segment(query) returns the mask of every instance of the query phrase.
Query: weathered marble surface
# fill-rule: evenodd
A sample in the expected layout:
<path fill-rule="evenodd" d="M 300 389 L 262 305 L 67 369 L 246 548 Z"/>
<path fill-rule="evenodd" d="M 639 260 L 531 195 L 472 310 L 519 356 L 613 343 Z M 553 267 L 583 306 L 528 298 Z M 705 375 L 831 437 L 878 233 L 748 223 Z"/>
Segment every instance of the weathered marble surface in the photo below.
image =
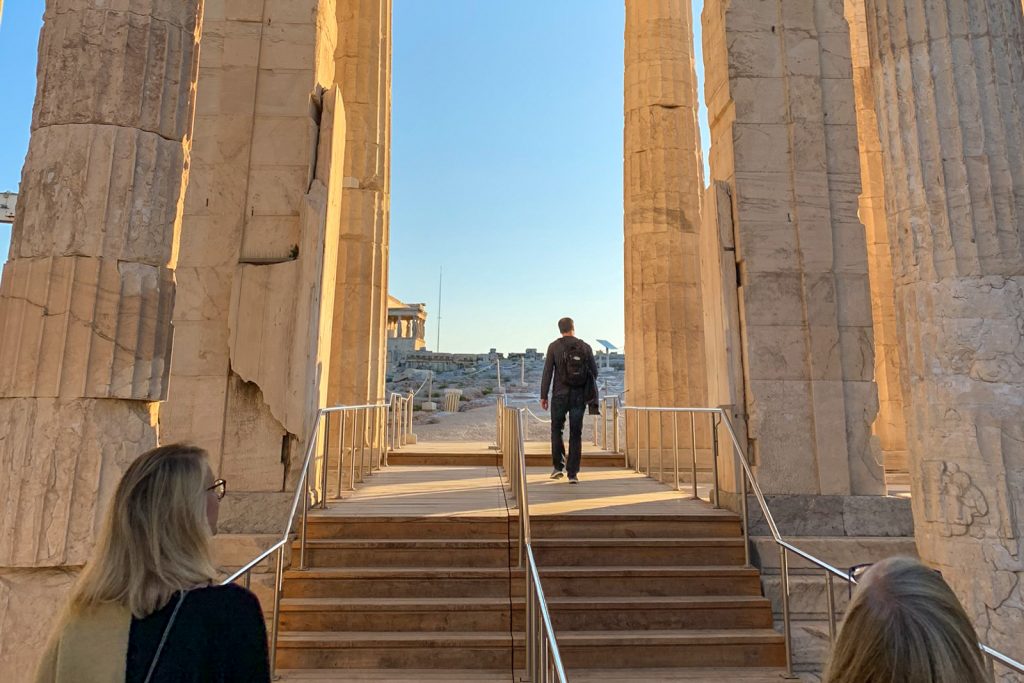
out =
<path fill-rule="evenodd" d="M 953 0 L 949 2 L 866 0 L 866 15 L 885 172 L 888 222 L 891 232 L 897 320 L 903 369 L 915 527 L 920 555 L 952 583 L 985 641 L 1020 658 L 1024 618 L 1024 414 L 1024 189 L 1024 15 L 1020 3 Z"/>
<path fill-rule="evenodd" d="M 880 449 L 870 430 L 877 414 L 871 299 L 864 231 L 857 214 L 860 174 L 849 30 L 840 4 L 829 0 L 787 0 L 783 2 L 731 2 L 708 0 L 703 9 L 703 33 L 707 83 L 705 90 L 712 130 L 711 172 L 715 187 L 714 221 L 706 229 L 705 263 L 731 269 L 736 289 L 731 289 L 727 273 L 712 279 L 710 293 L 724 312 L 738 305 L 739 316 L 715 315 L 727 332 L 714 341 L 740 351 L 741 363 L 719 352 L 708 359 L 725 367 L 710 369 L 716 404 L 743 410 L 751 459 L 765 492 L 817 495 L 877 495 L 885 492 Z"/>

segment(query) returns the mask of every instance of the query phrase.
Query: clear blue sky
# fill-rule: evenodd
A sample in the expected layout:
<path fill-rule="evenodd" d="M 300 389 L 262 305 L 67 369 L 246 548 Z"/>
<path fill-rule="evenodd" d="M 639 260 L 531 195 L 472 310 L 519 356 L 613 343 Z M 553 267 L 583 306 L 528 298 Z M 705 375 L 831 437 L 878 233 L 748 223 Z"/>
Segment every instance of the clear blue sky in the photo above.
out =
<path fill-rule="evenodd" d="M 556 335 L 555 323 L 563 314 L 575 317 L 580 337 L 623 343 L 622 200 L 622 91 L 624 4 L 622 0 L 516 0 L 394 0 L 391 293 L 404 301 L 428 303 L 428 347 L 435 348 L 439 268 L 444 267 L 441 350 L 479 352 L 495 346 L 504 352 L 544 346 Z M 5 3 L 0 33 L 0 57 L 6 103 L 0 111 L 0 191 L 16 189 L 27 145 L 35 81 L 36 46 L 44 0 Z M 7 254 L 9 233 L 0 226 L 0 253 Z M 703 0 L 694 0 L 698 18 Z"/>

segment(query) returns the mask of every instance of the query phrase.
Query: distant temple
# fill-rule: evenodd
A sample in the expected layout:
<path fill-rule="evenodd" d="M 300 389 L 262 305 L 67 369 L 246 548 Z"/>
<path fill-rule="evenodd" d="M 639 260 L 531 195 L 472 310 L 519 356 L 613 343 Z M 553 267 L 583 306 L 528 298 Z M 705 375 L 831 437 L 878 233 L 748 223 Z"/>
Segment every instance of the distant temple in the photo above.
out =
<path fill-rule="evenodd" d="M 414 304 L 406 304 L 389 295 L 388 299 L 387 344 L 388 357 L 390 361 L 395 361 L 410 353 L 422 350 L 426 348 L 425 336 L 426 332 L 426 305 L 422 303 Z"/>

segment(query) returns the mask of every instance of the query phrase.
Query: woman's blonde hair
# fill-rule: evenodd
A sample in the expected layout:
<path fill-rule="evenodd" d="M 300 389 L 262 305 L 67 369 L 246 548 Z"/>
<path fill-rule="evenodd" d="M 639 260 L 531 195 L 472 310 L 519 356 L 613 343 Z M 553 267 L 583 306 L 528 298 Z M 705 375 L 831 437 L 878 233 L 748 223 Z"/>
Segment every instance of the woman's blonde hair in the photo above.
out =
<path fill-rule="evenodd" d="M 938 573 L 912 558 L 896 557 L 878 563 L 869 570 L 855 592 L 830 658 L 824 678 L 825 683 L 981 683 L 988 681 L 978 639 L 972 624 L 956 596 Z"/>
<path fill-rule="evenodd" d="M 171 444 L 147 451 L 130 466 L 119 483 L 106 515 L 94 552 L 73 592 L 70 607 L 74 613 L 105 603 L 116 603 L 128 608 L 135 617 L 143 618 L 165 605 L 175 592 L 208 583 L 217 575 L 211 559 L 209 539 L 211 535 L 206 510 L 207 453 L 204 449 L 182 444 Z"/>

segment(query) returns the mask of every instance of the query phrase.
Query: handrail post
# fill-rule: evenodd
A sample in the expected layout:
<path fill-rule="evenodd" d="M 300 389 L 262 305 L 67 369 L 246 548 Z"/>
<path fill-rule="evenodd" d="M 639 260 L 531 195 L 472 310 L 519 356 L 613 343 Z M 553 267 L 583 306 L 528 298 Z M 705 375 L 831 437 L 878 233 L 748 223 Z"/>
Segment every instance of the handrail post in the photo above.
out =
<path fill-rule="evenodd" d="M 272 623 L 272 632 L 270 640 L 270 645 L 269 660 L 271 677 L 273 680 L 276 670 L 276 655 L 279 633 L 280 612 L 281 594 L 283 586 L 284 558 L 285 546 L 283 545 L 278 549 L 274 583 L 274 601 Z"/>
<path fill-rule="evenodd" d="M 750 547 L 750 540 L 747 487 L 746 474 L 741 461 L 742 455 L 738 450 L 734 449 L 734 454 L 736 473 L 739 480 L 739 487 L 740 503 L 744 545 L 745 565 L 751 566 Z"/>
<path fill-rule="evenodd" d="M 357 434 L 357 429 L 358 411 L 353 411 L 351 421 L 351 437 L 349 442 L 350 456 L 350 490 L 355 490 L 357 481 L 356 466 L 356 453 L 355 442 Z M 360 475 L 359 481 L 362 480 Z"/>
<path fill-rule="evenodd" d="M 678 440 L 678 413 L 672 413 L 673 431 L 673 443 L 674 465 L 674 491 L 680 491 Z"/>
<path fill-rule="evenodd" d="M 830 644 L 834 644 L 836 637 L 837 626 L 836 621 L 834 589 L 834 584 L 833 575 L 827 570 L 825 570 L 827 598 L 829 637 Z"/>
<path fill-rule="evenodd" d="M 612 414 L 613 418 L 612 423 L 612 438 L 613 448 L 615 453 L 619 453 L 619 427 L 618 422 L 619 418 L 618 399 L 614 397 L 612 404 Z M 628 460 L 626 464 L 628 465 Z"/>
<path fill-rule="evenodd" d="M 712 487 L 713 505 L 715 509 L 720 509 L 720 489 L 718 460 L 719 452 L 719 442 L 718 433 L 719 421 L 718 417 L 715 413 L 711 413 L 712 443 L 712 474 L 713 482 Z"/>
<path fill-rule="evenodd" d="M 309 498 L 310 483 L 308 470 L 302 485 L 305 490 L 303 497 L 301 529 L 300 538 L 300 546 L 299 569 L 306 570 L 306 557 L 307 535 L 308 520 Z"/>
<path fill-rule="evenodd" d="M 691 432 L 692 480 L 692 498 L 699 501 L 697 475 L 697 462 L 696 457 L 697 453 L 696 424 L 694 412 L 689 412 Z"/>
<path fill-rule="evenodd" d="M 331 413 L 324 411 L 324 438 L 321 479 L 320 506 L 321 509 L 326 509 L 327 503 L 328 468 L 329 462 L 330 427 L 331 417 Z M 339 454 L 339 462 L 341 458 L 341 454 Z"/>
<path fill-rule="evenodd" d="M 785 653 L 786 661 L 786 674 L 789 679 L 793 679 L 792 644 L 790 606 L 789 586 L 788 551 L 784 546 L 780 546 L 780 561 L 781 583 L 783 618 Z"/>
<path fill-rule="evenodd" d="M 651 425 L 651 411 L 645 411 L 645 418 L 647 442 L 646 444 L 647 460 L 647 465 L 646 474 L 649 478 L 651 474 L 652 452 Z"/>
<path fill-rule="evenodd" d="M 640 437 L 640 424 L 639 426 L 640 415 L 639 411 L 633 411 L 635 415 L 634 420 L 635 442 L 636 446 L 635 461 L 635 473 L 641 473 L 641 469 L 640 460 L 641 456 Z"/>
<path fill-rule="evenodd" d="M 337 484 L 337 497 L 341 499 L 343 488 L 344 460 L 344 437 L 347 425 L 347 411 L 341 409 L 339 417 L 340 425 L 338 441 L 339 454 Z"/>

